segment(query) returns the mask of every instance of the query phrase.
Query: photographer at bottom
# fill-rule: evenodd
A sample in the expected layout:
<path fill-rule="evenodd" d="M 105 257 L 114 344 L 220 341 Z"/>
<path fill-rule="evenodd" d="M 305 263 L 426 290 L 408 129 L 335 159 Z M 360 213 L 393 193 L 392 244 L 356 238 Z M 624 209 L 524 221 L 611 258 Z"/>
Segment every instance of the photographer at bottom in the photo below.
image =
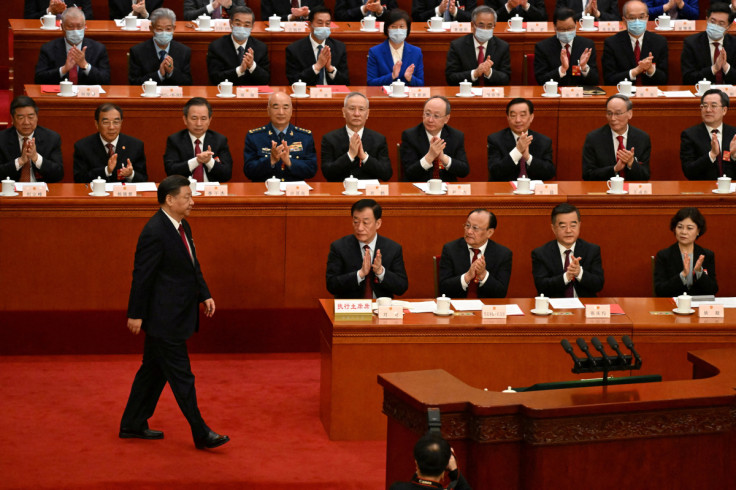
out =
<path fill-rule="evenodd" d="M 433 488 L 444 489 L 442 482 L 446 474 L 450 481 L 448 488 L 452 488 L 456 490 L 471 490 L 471 488 L 458 469 L 454 454 L 448 442 L 438 435 L 428 433 L 418 440 L 414 447 L 414 455 L 416 467 L 416 472 L 410 482 L 397 482 L 391 485 L 390 490 L 415 490 L 421 488 Z"/>

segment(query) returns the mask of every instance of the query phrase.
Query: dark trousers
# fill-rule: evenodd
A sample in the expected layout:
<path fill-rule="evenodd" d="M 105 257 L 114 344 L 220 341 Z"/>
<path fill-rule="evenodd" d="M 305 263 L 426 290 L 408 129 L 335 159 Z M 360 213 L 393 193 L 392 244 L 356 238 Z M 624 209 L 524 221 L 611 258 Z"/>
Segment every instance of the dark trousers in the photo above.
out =
<path fill-rule="evenodd" d="M 180 408 L 190 425 L 195 443 L 204 440 L 209 431 L 198 409 L 194 383 L 195 378 L 191 370 L 186 341 L 159 338 L 146 335 L 142 363 L 135 377 L 121 423 L 121 427 L 130 430 L 142 430 L 148 428 L 148 420 L 153 414 L 164 386 L 168 383 Z"/>

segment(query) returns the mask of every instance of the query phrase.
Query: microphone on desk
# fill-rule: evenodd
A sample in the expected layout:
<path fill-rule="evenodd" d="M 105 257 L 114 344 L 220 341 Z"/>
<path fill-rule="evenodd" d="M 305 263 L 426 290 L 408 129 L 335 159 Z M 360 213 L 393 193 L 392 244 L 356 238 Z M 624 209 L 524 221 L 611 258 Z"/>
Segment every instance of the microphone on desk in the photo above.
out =
<path fill-rule="evenodd" d="M 591 364 L 591 366 L 596 366 L 597 364 L 596 360 L 595 360 L 591 354 L 590 355 L 589 349 L 586 343 L 583 338 L 577 338 L 576 342 L 578 346 L 587 356 Z"/>
<path fill-rule="evenodd" d="M 612 349 L 617 353 L 619 360 L 619 361 L 625 365 L 627 363 L 625 355 L 621 351 L 618 343 L 613 336 L 609 336 L 608 338 L 607 336 L 607 342 Z"/>
<path fill-rule="evenodd" d="M 576 356 L 573 349 L 571 345 L 567 339 L 562 339 L 561 344 L 564 350 L 570 355 L 574 362 L 576 368 L 582 367 L 581 366 L 581 359 Z"/>
<path fill-rule="evenodd" d="M 611 359 L 607 354 L 602 344 L 598 338 L 594 336 L 591 340 L 591 342 L 596 350 L 602 354 L 602 357 L 606 364 L 610 366 L 614 364 Z"/>
<path fill-rule="evenodd" d="M 623 335 L 625 336 L 622 336 L 622 340 L 625 345 L 631 352 L 634 356 L 637 362 L 637 363 L 641 364 L 641 359 L 639 355 L 634 348 L 634 345 L 631 339 L 627 335 Z"/>

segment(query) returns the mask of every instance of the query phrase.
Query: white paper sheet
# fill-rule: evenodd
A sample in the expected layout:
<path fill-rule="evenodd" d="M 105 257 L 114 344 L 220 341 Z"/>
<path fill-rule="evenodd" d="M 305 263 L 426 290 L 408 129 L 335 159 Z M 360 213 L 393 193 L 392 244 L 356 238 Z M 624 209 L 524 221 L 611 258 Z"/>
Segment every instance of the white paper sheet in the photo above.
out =
<path fill-rule="evenodd" d="M 199 192 L 204 192 L 206 186 L 216 185 L 220 185 L 220 183 L 218 182 L 208 181 L 210 182 L 198 182 L 196 185 L 196 190 Z"/>
<path fill-rule="evenodd" d="M 550 298 L 549 302 L 553 309 L 584 309 L 585 307 L 582 303 L 578 298 Z"/>
<path fill-rule="evenodd" d="M 380 185 L 380 183 L 378 179 L 364 179 L 362 180 L 358 180 L 358 187 L 356 187 L 360 190 L 365 190 L 368 184 L 369 185 Z"/>
<path fill-rule="evenodd" d="M 24 186 L 31 185 L 43 185 L 45 189 L 46 193 L 47 192 L 49 191 L 48 186 L 45 182 L 16 182 L 15 185 L 15 191 L 20 192 L 22 192 Z"/>
<path fill-rule="evenodd" d="M 74 85 L 72 88 L 73 93 L 76 94 L 78 93 L 78 88 L 81 87 L 94 87 L 98 88 L 99 92 L 99 94 L 103 94 L 106 93 L 103 88 L 99 85 Z"/>
<path fill-rule="evenodd" d="M 520 307 L 516 304 L 510 304 L 506 305 L 506 315 L 509 316 L 524 316 L 524 314 Z"/>
<path fill-rule="evenodd" d="M 305 182 L 306 181 L 294 181 L 292 182 L 281 182 L 280 185 L 280 190 L 285 192 L 287 187 L 289 186 L 300 185 L 298 184 L 306 185 L 310 191 L 314 189 Z"/>
<path fill-rule="evenodd" d="M 716 297 L 714 301 L 691 301 L 691 307 L 696 308 L 702 305 L 706 305 L 721 304 L 726 308 L 736 308 L 736 297 Z M 676 302 L 676 298 L 672 299 Z"/>
<path fill-rule="evenodd" d="M 665 97 L 676 98 L 692 98 L 696 96 L 690 91 L 686 90 L 682 91 L 664 91 L 662 92 Z"/>
<path fill-rule="evenodd" d="M 414 183 L 413 185 L 419 189 L 423 192 L 428 193 L 429 189 L 429 184 L 425 182 L 423 183 Z M 443 181 L 442 186 L 442 192 L 447 192 L 447 185 Z"/>
<path fill-rule="evenodd" d="M 437 305 L 435 301 L 424 301 L 422 302 L 410 302 L 408 306 L 409 311 L 413 313 L 432 313 L 437 310 Z"/>
<path fill-rule="evenodd" d="M 451 300 L 451 304 L 456 311 L 481 311 L 483 307 L 483 302 L 477 299 L 470 300 Z"/>
<path fill-rule="evenodd" d="M 136 186 L 136 192 L 155 191 L 157 190 L 156 184 L 153 182 L 137 182 L 133 183 L 129 183 Z M 123 185 L 119 182 L 114 183 L 105 183 L 105 192 L 113 192 L 113 187 Z M 128 185 L 128 183 L 125 184 Z"/>

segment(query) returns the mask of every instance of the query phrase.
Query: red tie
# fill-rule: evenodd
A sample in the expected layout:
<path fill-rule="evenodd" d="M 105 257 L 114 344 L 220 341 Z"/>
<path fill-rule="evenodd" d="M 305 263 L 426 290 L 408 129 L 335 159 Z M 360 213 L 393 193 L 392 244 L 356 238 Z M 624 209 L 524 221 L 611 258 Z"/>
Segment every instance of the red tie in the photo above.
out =
<path fill-rule="evenodd" d="M 568 64 L 570 62 L 571 54 L 570 50 L 570 46 L 569 44 L 565 44 L 566 55 L 568 60 Z"/>
<path fill-rule="evenodd" d="M 718 172 L 719 170 L 718 176 L 724 175 L 723 168 L 723 152 L 721 148 L 721 151 L 718 156 L 716 161 L 718 168 Z M 714 129 L 710 132 L 717 137 L 719 131 L 718 129 Z"/>
<path fill-rule="evenodd" d="M 432 178 L 435 179 L 439 179 L 440 177 L 440 171 L 442 168 L 442 163 L 440 157 L 438 157 L 433 161 Z"/>
<path fill-rule="evenodd" d="M 484 47 L 481 45 L 479 45 L 478 50 L 478 65 L 482 64 L 483 63 L 485 59 L 484 52 Z M 481 74 L 478 81 L 481 86 L 485 85 L 485 75 Z"/>
<path fill-rule="evenodd" d="M 467 293 L 467 298 L 478 298 L 478 283 L 476 277 L 468 284 Z M 476 261 L 480 253 L 480 249 L 471 248 L 474 255 L 471 260 L 471 265 Z"/>
<path fill-rule="evenodd" d="M 31 182 L 31 167 L 33 164 L 30 160 L 21 168 L 20 181 L 23 182 Z M 21 150 L 21 154 L 25 148 L 29 138 L 23 136 L 23 144 Z"/>
<path fill-rule="evenodd" d="M 636 40 L 635 44 L 634 53 L 635 63 L 637 66 L 640 61 L 641 54 L 641 50 L 640 45 L 638 40 Z M 645 74 L 642 74 L 636 77 L 636 85 L 642 85 L 642 78 Z"/>
<path fill-rule="evenodd" d="M 574 279 L 567 284 L 565 291 L 565 297 L 574 297 Z M 570 263 L 570 258 L 571 250 L 565 250 L 565 255 L 564 270 L 566 271 Z"/>
<path fill-rule="evenodd" d="M 198 163 L 197 167 L 194 170 L 192 175 L 194 179 L 198 182 L 203 182 L 203 165 Z M 200 140 L 196 138 L 195 143 L 195 158 L 201 153 Z"/>
<path fill-rule="evenodd" d="M 519 161 L 519 173 L 518 177 L 522 178 L 526 178 L 527 176 L 527 162 L 526 160 L 523 156 Z"/>
<path fill-rule="evenodd" d="M 720 47 L 720 42 L 713 42 L 714 48 L 713 62 L 716 63 L 715 62 L 719 56 L 721 51 L 719 45 Z M 717 71 L 715 75 L 717 84 L 722 84 L 723 82 L 723 71 L 722 69 Z"/>
<path fill-rule="evenodd" d="M 74 85 L 78 85 L 78 66 L 75 65 L 68 73 L 69 79 Z"/>
<path fill-rule="evenodd" d="M 625 148 L 623 141 L 624 138 L 622 134 L 617 136 L 618 142 L 618 146 L 617 151 L 620 150 L 624 150 Z M 624 167 L 621 171 L 621 177 L 626 177 L 627 168 L 625 165 Z"/>
<path fill-rule="evenodd" d="M 189 255 L 191 260 L 193 260 L 193 256 L 187 239 L 186 236 L 183 226 L 180 224 L 178 230 L 182 240 Z"/>
<path fill-rule="evenodd" d="M 219 19 L 223 18 L 222 13 L 222 7 L 220 6 L 213 10 L 212 15 L 212 19 Z"/>
<path fill-rule="evenodd" d="M 365 278 L 366 286 L 364 292 L 364 299 L 373 299 L 373 285 L 374 275 L 372 269 L 369 273 Z M 369 245 L 364 245 L 363 250 L 364 248 L 364 256 L 367 251 L 370 255 L 370 249 Z"/>

